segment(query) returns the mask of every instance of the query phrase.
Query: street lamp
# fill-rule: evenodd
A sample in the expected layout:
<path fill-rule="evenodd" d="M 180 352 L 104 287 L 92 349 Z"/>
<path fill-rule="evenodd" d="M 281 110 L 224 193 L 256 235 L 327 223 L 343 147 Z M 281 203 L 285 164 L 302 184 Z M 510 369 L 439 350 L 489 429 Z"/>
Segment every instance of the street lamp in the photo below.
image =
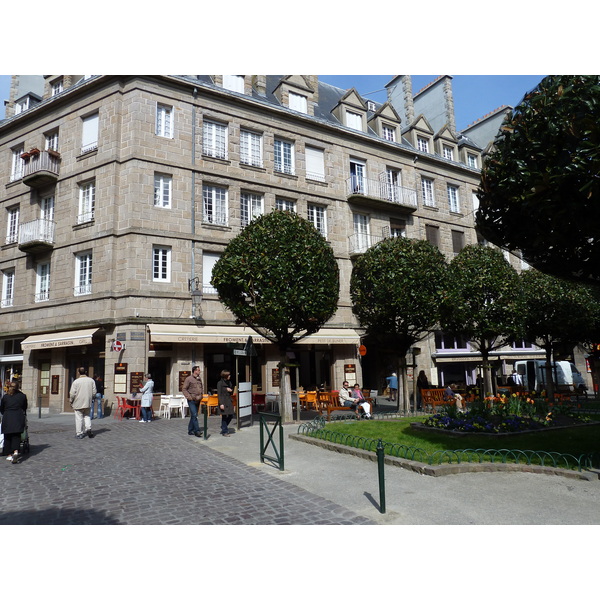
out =
<path fill-rule="evenodd" d="M 203 294 L 200 288 L 200 281 L 198 277 L 195 277 L 188 280 L 188 288 L 191 294 L 192 304 L 192 318 L 197 318 L 200 311 Z"/>

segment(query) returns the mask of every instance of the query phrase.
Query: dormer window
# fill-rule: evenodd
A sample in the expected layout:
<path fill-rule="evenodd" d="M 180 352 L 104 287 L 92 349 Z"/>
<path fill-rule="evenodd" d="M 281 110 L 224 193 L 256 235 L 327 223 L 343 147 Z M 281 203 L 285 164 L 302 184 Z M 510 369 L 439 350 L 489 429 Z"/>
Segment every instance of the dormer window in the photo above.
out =
<path fill-rule="evenodd" d="M 467 163 L 469 167 L 474 168 L 478 168 L 478 164 L 477 157 L 475 154 L 469 153 L 467 155 Z"/>
<path fill-rule="evenodd" d="M 293 110 L 307 114 L 308 108 L 307 97 L 290 91 L 288 94 L 288 98 L 289 108 Z"/>
<path fill-rule="evenodd" d="M 376 106 L 374 102 L 371 101 L 367 101 L 367 109 L 374 112 L 376 110 Z"/>
<path fill-rule="evenodd" d="M 59 94 L 63 91 L 63 78 L 59 78 L 51 83 L 51 97 L 55 96 Z"/>
<path fill-rule="evenodd" d="M 362 115 L 348 110 L 346 112 L 346 125 L 351 128 L 361 131 L 363 130 L 362 119 Z"/>
<path fill-rule="evenodd" d="M 244 76 L 238 75 L 223 75 L 223 86 L 224 88 L 235 92 L 244 93 Z"/>
<path fill-rule="evenodd" d="M 443 157 L 448 160 L 454 160 L 454 156 L 453 149 L 452 147 L 447 145 L 443 145 Z"/>
<path fill-rule="evenodd" d="M 396 141 L 396 129 L 393 127 L 388 126 L 390 125 L 383 125 L 382 128 L 382 137 L 386 140 L 394 142 Z"/>
<path fill-rule="evenodd" d="M 422 152 L 428 153 L 429 151 L 429 143 L 428 139 L 418 135 L 417 140 L 417 149 Z"/>

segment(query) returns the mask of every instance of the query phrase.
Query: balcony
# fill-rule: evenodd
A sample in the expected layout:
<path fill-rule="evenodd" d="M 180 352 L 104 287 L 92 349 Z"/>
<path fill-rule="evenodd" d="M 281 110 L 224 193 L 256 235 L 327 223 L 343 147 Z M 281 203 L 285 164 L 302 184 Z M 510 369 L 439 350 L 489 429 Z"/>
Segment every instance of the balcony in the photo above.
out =
<path fill-rule="evenodd" d="M 397 208 L 404 212 L 412 213 L 418 208 L 417 195 L 415 190 L 397 185 L 393 185 L 385 181 L 379 181 L 360 177 L 352 176 L 347 181 L 347 187 L 348 201 L 352 202 L 365 206 L 372 206 L 381 208 L 384 205 Z"/>
<path fill-rule="evenodd" d="M 38 219 L 33 221 L 19 225 L 18 246 L 20 250 L 33 253 L 46 251 L 54 247 L 55 221 L 44 219 Z"/>
<path fill-rule="evenodd" d="M 385 236 L 381 236 L 366 234 L 354 234 L 349 237 L 349 251 L 350 255 L 362 254 L 370 248 L 385 238 Z"/>
<path fill-rule="evenodd" d="M 24 161 L 23 170 L 23 182 L 27 185 L 34 188 L 40 188 L 55 183 L 58 178 L 59 173 L 60 155 L 56 152 L 51 150 L 49 151 L 26 152 L 21 155 Z"/>

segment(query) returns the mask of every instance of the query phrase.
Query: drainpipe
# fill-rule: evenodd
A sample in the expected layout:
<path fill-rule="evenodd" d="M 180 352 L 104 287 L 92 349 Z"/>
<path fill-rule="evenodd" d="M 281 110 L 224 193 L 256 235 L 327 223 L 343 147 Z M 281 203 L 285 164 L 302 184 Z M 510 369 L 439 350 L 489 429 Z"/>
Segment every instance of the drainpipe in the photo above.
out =
<path fill-rule="evenodd" d="M 195 152 L 196 124 L 196 110 L 197 88 L 194 87 L 193 92 L 192 117 L 191 162 L 192 166 L 191 185 L 191 265 L 191 271 L 189 281 L 193 281 L 195 277 L 195 242 L 194 238 L 195 234 Z M 196 353 L 195 344 L 192 344 L 192 367 L 196 362 Z M 196 310 L 192 299 L 192 311 Z M 192 316 L 196 317 L 195 312 Z"/>

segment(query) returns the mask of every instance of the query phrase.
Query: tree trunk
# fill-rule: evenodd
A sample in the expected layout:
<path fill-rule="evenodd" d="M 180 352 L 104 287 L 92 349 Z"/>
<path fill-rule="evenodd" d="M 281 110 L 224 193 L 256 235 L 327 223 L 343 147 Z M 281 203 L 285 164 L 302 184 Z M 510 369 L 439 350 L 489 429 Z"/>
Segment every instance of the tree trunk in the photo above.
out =
<path fill-rule="evenodd" d="M 489 360 L 489 352 L 486 348 L 482 348 L 481 351 L 482 356 L 483 372 L 484 398 L 493 396 L 493 386 L 492 379 L 491 366 Z"/>

